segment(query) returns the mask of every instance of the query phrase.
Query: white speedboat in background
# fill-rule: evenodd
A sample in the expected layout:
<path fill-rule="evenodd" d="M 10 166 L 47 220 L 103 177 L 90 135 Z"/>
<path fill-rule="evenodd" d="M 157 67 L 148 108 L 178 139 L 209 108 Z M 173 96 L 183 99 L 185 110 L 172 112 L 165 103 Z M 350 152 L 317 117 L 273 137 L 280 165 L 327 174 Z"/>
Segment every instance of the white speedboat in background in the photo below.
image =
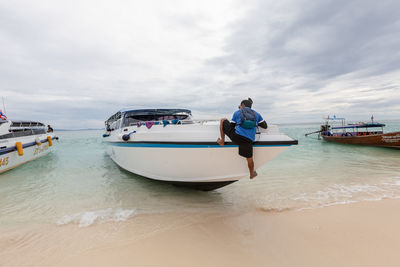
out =
<path fill-rule="evenodd" d="M 105 122 L 106 132 L 103 136 L 107 146 L 108 153 L 114 162 L 124 169 L 136 174 L 153 179 L 205 190 L 212 190 L 229 184 L 249 175 L 246 159 L 238 155 L 238 148 L 227 136 L 225 147 L 219 146 L 216 141 L 219 136 L 219 121 L 196 121 L 192 119 L 190 110 L 182 109 L 144 109 L 138 110 L 126 109 L 118 112 L 112 116 Z M 254 154 L 255 170 L 260 167 L 292 145 L 297 145 L 297 141 L 279 132 L 278 126 L 269 126 L 268 129 L 258 129 L 254 146 Z"/>
<path fill-rule="evenodd" d="M 46 129 L 44 124 L 39 122 L 25 121 L 13 121 L 0 119 L 0 173 L 8 170 L 27 162 L 38 158 L 48 154 L 53 144 L 52 139 L 59 139 L 51 133 L 46 133 Z"/>

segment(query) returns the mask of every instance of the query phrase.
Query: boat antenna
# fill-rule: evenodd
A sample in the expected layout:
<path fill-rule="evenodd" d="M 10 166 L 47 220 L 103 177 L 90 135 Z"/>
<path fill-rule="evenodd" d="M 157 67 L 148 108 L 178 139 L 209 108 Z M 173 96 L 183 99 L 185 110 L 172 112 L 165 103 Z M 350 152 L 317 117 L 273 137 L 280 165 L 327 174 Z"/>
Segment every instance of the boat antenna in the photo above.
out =
<path fill-rule="evenodd" d="M 6 113 L 7 115 L 5 106 L 4 101 L 4 97 L 2 97 L 3 107 L 4 113 L 6 116 Z"/>

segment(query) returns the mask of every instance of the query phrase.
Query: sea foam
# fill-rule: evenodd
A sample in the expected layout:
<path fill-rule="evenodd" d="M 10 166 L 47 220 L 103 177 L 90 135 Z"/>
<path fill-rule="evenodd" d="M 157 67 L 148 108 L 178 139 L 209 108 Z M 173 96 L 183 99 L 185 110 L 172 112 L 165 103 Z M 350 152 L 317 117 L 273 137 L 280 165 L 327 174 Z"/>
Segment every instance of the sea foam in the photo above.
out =
<path fill-rule="evenodd" d="M 126 210 L 118 208 L 116 209 L 108 208 L 108 209 L 93 211 L 89 211 L 78 213 L 71 215 L 66 215 L 56 222 L 59 225 L 64 225 L 72 223 L 76 223 L 80 227 L 87 227 L 95 223 L 112 222 L 119 222 L 124 221 L 128 219 L 134 215 L 136 210 L 134 209 Z"/>

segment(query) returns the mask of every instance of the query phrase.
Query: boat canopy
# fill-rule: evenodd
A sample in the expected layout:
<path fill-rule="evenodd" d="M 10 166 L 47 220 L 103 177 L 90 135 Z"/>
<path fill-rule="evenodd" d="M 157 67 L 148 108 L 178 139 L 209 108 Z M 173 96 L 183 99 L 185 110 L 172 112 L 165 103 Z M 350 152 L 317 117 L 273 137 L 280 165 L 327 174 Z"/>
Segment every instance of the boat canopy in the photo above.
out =
<path fill-rule="evenodd" d="M 43 123 L 34 121 L 10 121 L 9 125 L 4 125 L 5 129 L 3 129 L 0 133 L 0 139 L 4 139 L 20 137 L 35 135 L 42 134 L 46 133 L 45 126 Z M 4 123 L 5 122 L 0 122 L 0 124 Z"/>
<path fill-rule="evenodd" d="M 181 112 L 191 114 L 191 110 L 185 109 L 140 109 L 124 108 L 126 109 L 122 109 L 118 112 L 124 113 L 128 113 L 127 112 L 131 113 L 142 114 L 164 114 L 179 113 Z"/>
<path fill-rule="evenodd" d="M 343 126 L 332 127 L 331 129 L 340 129 L 357 128 L 365 128 L 380 127 L 384 127 L 385 125 L 386 124 L 376 123 L 362 123 L 360 124 L 351 124 Z"/>
<path fill-rule="evenodd" d="M 124 112 L 123 127 L 134 125 L 139 122 L 153 121 L 172 120 L 183 120 L 188 119 L 191 115 L 191 111 L 186 109 L 145 109 L 143 110 L 133 110 Z"/>
<path fill-rule="evenodd" d="M 345 118 L 342 118 L 334 116 L 332 117 L 329 116 L 325 117 L 324 115 L 323 119 L 328 120 L 345 120 Z"/>
<path fill-rule="evenodd" d="M 26 128 L 33 127 L 44 127 L 45 125 L 43 123 L 34 121 L 12 121 L 11 127 L 22 127 Z"/>
<path fill-rule="evenodd" d="M 137 123 L 137 122 L 148 121 L 170 120 L 175 119 L 184 120 L 191 116 L 191 111 L 187 109 L 122 109 L 110 117 L 105 123 L 107 128 L 114 122 L 120 119 L 120 118 L 124 118 L 124 126 L 128 126 Z"/>

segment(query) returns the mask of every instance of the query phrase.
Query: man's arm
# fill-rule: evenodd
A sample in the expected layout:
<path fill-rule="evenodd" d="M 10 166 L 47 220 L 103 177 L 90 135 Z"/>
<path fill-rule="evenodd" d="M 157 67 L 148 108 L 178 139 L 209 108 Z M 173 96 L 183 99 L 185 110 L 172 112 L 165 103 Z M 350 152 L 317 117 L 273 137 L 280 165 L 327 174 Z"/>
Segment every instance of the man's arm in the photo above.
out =
<path fill-rule="evenodd" d="M 234 113 L 230 122 L 230 123 L 232 127 L 235 127 L 239 119 L 239 112 L 238 111 L 234 112 Z"/>
<path fill-rule="evenodd" d="M 267 129 L 268 127 L 268 126 L 265 120 L 264 120 L 260 122 L 259 121 L 258 126 L 264 129 Z"/>
<path fill-rule="evenodd" d="M 259 113 L 256 113 L 257 116 L 258 126 L 264 129 L 267 129 L 268 127 L 267 123 L 266 122 Z"/>

